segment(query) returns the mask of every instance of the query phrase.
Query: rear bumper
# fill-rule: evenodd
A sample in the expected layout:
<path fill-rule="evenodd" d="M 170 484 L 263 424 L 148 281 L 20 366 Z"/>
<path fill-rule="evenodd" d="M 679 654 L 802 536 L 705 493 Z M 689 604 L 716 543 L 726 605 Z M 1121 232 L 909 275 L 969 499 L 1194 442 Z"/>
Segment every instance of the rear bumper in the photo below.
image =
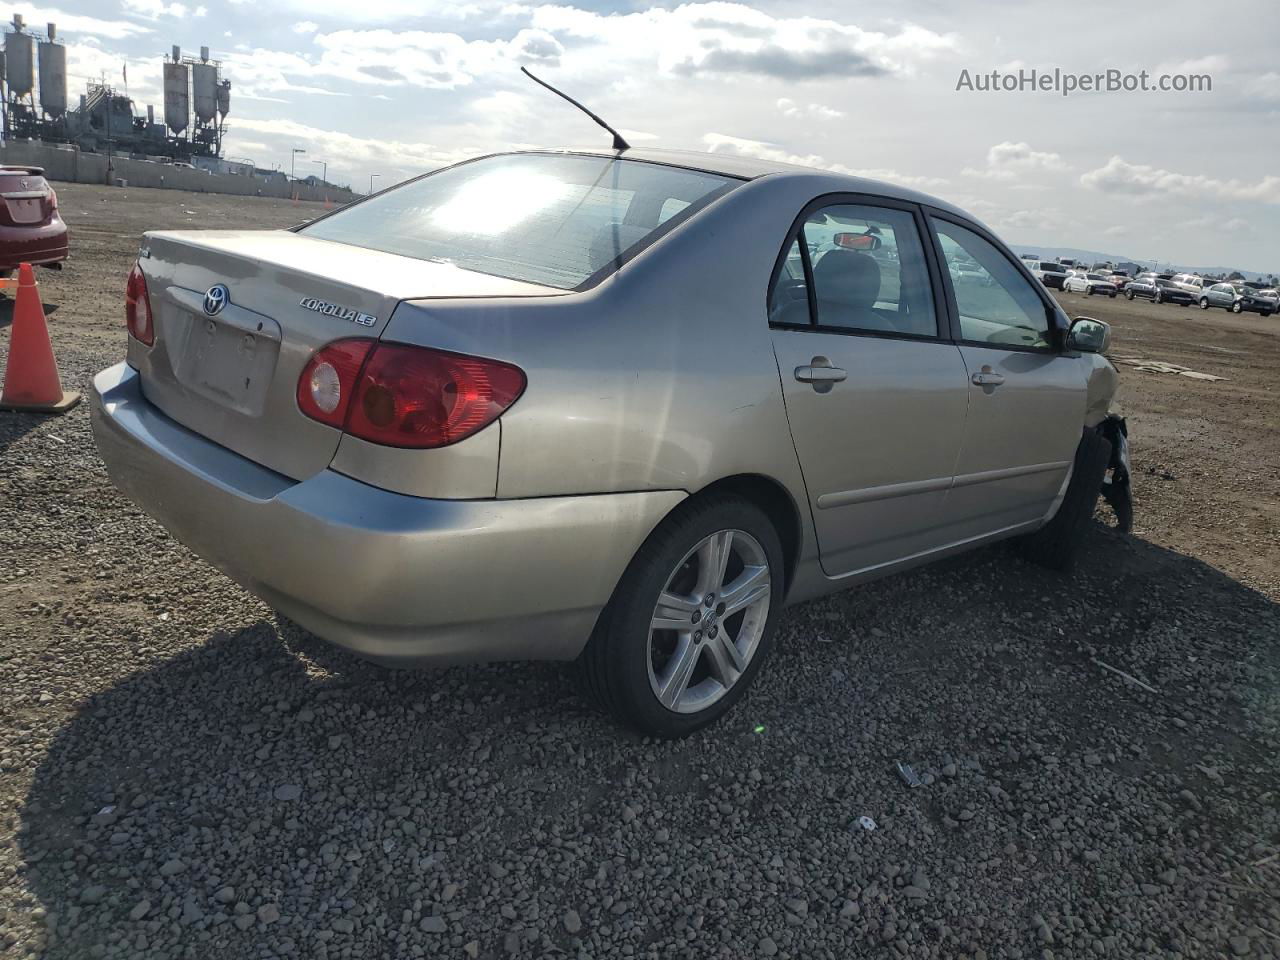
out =
<path fill-rule="evenodd" d="M 390 493 L 327 469 L 300 483 L 281 476 L 203 438 L 164 416 L 143 397 L 137 372 L 122 362 L 96 375 L 91 393 L 92 423 L 98 448 L 114 483 L 178 539 L 269 604 L 323 638 L 374 660 L 405 665 L 516 659 L 571 659 L 580 652 L 627 564 L 651 529 L 686 495 L 679 490 L 514 500 L 435 500 Z"/>
<path fill-rule="evenodd" d="M 68 257 L 69 244 L 67 227 L 59 217 L 51 223 L 43 226 L 0 226 L 0 269 L 13 269 L 24 261 L 36 265 L 62 261 Z"/>

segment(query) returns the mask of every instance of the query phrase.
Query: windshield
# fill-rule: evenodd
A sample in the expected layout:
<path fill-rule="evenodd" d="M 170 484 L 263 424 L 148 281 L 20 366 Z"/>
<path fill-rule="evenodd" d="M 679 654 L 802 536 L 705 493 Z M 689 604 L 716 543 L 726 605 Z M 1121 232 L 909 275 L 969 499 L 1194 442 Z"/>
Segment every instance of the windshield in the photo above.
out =
<path fill-rule="evenodd" d="M 739 181 L 707 173 L 609 157 L 532 154 L 495 156 L 455 166 L 410 182 L 312 223 L 299 231 L 307 236 L 421 259 L 443 261 L 467 270 L 564 289 L 576 288 L 631 249 L 685 219 Z"/>
<path fill-rule="evenodd" d="M 1057 263 L 1041 263 L 1041 269 L 1043 272 L 1066 273 L 1066 268 Z"/>

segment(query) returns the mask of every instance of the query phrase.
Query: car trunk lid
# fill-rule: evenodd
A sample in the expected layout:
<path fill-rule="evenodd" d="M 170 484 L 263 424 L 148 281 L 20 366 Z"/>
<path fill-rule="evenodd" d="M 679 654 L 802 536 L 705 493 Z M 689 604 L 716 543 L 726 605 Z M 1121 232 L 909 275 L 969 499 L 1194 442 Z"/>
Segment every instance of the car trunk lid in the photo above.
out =
<path fill-rule="evenodd" d="M 306 417 L 296 405 L 297 379 L 314 351 L 336 339 L 380 337 L 398 303 L 405 299 L 553 295 L 562 291 L 462 270 L 447 263 L 419 260 L 306 237 L 287 231 L 192 231 L 147 234 L 140 259 L 154 317 L 155 343 L 151 349 L 131 340 L 130 359 L 141 371 L 143 390 L 149 401 L 178 423 L 264 466 L 298 480 L 324 469 L 334 456 L 342 431 Z"/>
<path fill-rule="evenodd" d="M 0 167 L 0 226 L 33 226 L 46 224 L 52 219 L 56 206 L 56 197 L 38 167 L 7 167 Z"/>

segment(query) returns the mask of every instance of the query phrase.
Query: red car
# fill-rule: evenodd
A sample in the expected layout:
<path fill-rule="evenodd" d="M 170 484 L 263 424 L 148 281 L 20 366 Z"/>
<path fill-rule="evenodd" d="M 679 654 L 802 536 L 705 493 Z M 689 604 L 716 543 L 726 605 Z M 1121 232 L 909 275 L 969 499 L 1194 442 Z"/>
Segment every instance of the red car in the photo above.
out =
<path fill-rule="evenodd" d="M 22 166 L 0 166 L 0 274 L 7 274 L 23 262 L 39 265 L 59 264 L 68 257 L 68 229 L 58 213 L 56 194 L 45 179 L 42 168 Z"/>

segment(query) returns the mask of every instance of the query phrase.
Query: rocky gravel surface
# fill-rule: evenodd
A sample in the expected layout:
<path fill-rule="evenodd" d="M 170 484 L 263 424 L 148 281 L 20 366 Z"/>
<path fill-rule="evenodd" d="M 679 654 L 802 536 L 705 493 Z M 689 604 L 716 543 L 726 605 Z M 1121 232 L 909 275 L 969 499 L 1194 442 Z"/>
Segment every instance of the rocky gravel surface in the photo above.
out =
<path fill-rule="evenodd" d="M 411 673 L 386 671 L 339 652 L 271 612 L 182 547 L 111 488 L 94 451 L 83 407 L 60 419 L 2 415 L 0 435 L 0 956 L 20 958 L 459 958 L 1236 957 L 1280 957 L 1280 616 L 1274 507 L 1255 497 L 1278 477 L 1275 438 L 1259 440 L 1207 385 L 1126 374 L 1136 458 L 1176 477 L 1141 476 L 1137 535 L 1092 531 L 1080 572 L 1063 579 L 995 547 L 789 610 L 777 655 L 749 697 L 716 728 L 675 744 L 637 739 L 586 708 L 559 664 L 514 664 Z M 44 289 L 65 380 L 74 388 L 121 355 L 120 288 L 141 228 L 199 223 L 289 223 L 301 213 L 288 203 L 67 186 L 62 207 L 77 230 L 77 262 Z M 1248 361 L 1275 370 L 1280 344 L 1267 332 L 1254 334 Z M 1166 318 L 1135 314 L 1115 318 L 1137 340 Z M 1234 507 L 1240 470 L 1256 475 L 1251 511 Z M 1229 389 L 1271 391 L 1242 360 Z M 1189 439 L 1203 421 L 1222 442 L 1208 454 Z M 1162 439 L 1144 447 L 1144 423 Z M 908 787 L 899 762 L 921 781 Z"/>

